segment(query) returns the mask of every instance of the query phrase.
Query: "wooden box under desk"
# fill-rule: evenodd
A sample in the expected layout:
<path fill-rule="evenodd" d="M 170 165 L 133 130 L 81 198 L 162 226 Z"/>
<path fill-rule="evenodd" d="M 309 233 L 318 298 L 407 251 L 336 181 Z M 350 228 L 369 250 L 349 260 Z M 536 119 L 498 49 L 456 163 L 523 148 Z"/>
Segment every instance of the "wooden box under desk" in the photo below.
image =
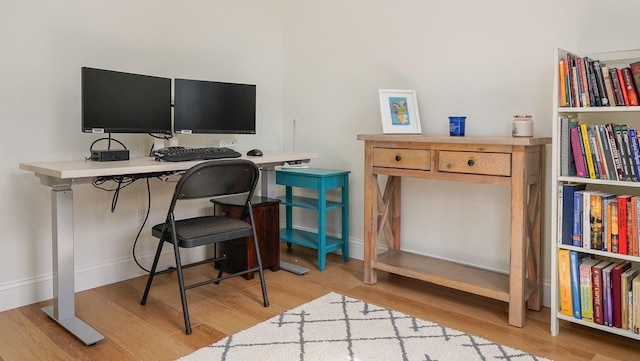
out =
<path fill-rule="evenodd" d="M 252 207 L 258 241 L 263 269 L 269 268 L 272 272 L 280 270 L 279 211 L 280 200 L 263 197 L 256 197 L 252 198 Z M 252 237 L 245 237 L 245 238 L 235 241 L 225 270 L 233 272 L 257 267 L 257 261 L 255 255 L 255 249 Z M 229 202 L 223 203 L 212 201 L 214 205 L 214 213 L 217 215 L 231 214 L 235 216 L 239 216 L 242 210 L 242 206 Z M 223 242 L 216 245 L 216 252 L 218 255 L 226 253 L 228 242 Z M 254 272 L 249 272 L 242 277 L 249 280 L 254 278 Z"/>
<path fill-rule="evenodd" d="M 462 137 L 411 135 L 358 135 L 358 140 L 365 141 L 364 220 L 364 283 L 375 284 L 377 280 L 376 269 L 422 280 L 503 301 L 509 303 L 509 324 L 519 327 L 524 325 L 526 308 L 537 310 L 541 309 L 542 221 L 542 210 L 544 206 L 544 147 L 551 142 L 551 138 L 482 137 Z M 505 185 L 511 187 L 510 271 L 508 275 L 402 251 L 400 235 L 401 177 L 412 177 L 476 183 Z M 385 238 L 389 251 L 377 255 L 377 244 Z M 378 184 L 378 175 L 388 175 L 385 187 L 382 191 Z"/>

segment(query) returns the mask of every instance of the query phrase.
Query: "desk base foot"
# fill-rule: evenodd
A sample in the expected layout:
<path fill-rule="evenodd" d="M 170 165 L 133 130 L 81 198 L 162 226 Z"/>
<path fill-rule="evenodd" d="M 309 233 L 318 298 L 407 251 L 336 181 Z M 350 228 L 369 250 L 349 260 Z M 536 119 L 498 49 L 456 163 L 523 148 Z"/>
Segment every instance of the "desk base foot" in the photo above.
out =
<path fill-rule="evenodd" d="M 43 307 L 42 311 L 64 328 L 83 342 L 88 346 L 93 345 L 102 340 L 103 340 L 104 336 L 96 331 L 80 319 L 76 317 L 72 317 L 67 319 L 61 320 L 56 319 L 54 316 L 53 306 Z"/>
<path fill-rule="evenodd" d="M 294 273 L 299 275 L 303 275 L 309 271 L 308 269 L 297 265 L 282 261 L 280 261 L 280 269 Z"/>

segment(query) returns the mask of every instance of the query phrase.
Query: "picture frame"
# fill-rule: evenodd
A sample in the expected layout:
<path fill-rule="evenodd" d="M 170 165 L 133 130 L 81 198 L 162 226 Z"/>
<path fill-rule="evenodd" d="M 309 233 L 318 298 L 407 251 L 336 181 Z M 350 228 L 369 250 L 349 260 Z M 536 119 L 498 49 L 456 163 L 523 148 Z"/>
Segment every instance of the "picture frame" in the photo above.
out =
<path fill-rule="evenodd" d="M 379 89 L 379 94 L 383 134 L 421 134 L 422 132 L 417 102 L 417 98 L 415 90 L 388 89 Z"/>

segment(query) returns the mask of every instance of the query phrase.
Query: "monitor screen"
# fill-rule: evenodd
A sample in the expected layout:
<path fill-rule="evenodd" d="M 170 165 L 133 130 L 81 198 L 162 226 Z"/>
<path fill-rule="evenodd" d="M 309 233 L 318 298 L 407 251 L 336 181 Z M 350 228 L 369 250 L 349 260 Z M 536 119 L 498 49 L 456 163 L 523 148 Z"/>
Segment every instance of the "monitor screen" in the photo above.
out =
<path fill-rule="evenodd" d="M 230 83 L 181 79 L 175 79 L 174 122 L 174 132 L 180 134 L 202 133 L 213 134 L 256 134 L 256 85 Z"/>
<path fill-rule="evenodd" d="M 88 133 L 171 133 L 171 79 L 137 74 L 82 67 L 82 131 Z"/>

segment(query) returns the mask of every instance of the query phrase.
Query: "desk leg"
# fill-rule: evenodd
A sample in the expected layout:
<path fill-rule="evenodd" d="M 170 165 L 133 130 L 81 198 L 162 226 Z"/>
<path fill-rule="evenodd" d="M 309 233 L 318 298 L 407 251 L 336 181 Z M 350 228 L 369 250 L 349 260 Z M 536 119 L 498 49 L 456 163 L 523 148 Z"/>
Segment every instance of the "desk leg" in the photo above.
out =
<path fill-rule="evenodd" d="M 59 324 L 87 345 L 92 345 L 103 339 L 102 335 L 75 316 L 74 290 L 74 253 L 73 218 L 73 194 L 70 185 L 53 186 L 51 199 L 52 207 L 53 282 L 53 305 L 41 309 Z"/>
<path fill-rule="evenodd" d="M 275 179 L 276 175 L 275 167 L 263 167 L 260 172 L 261 184 L 261 196 L 271 198 L 276 198 L 276 183 Z"/>

